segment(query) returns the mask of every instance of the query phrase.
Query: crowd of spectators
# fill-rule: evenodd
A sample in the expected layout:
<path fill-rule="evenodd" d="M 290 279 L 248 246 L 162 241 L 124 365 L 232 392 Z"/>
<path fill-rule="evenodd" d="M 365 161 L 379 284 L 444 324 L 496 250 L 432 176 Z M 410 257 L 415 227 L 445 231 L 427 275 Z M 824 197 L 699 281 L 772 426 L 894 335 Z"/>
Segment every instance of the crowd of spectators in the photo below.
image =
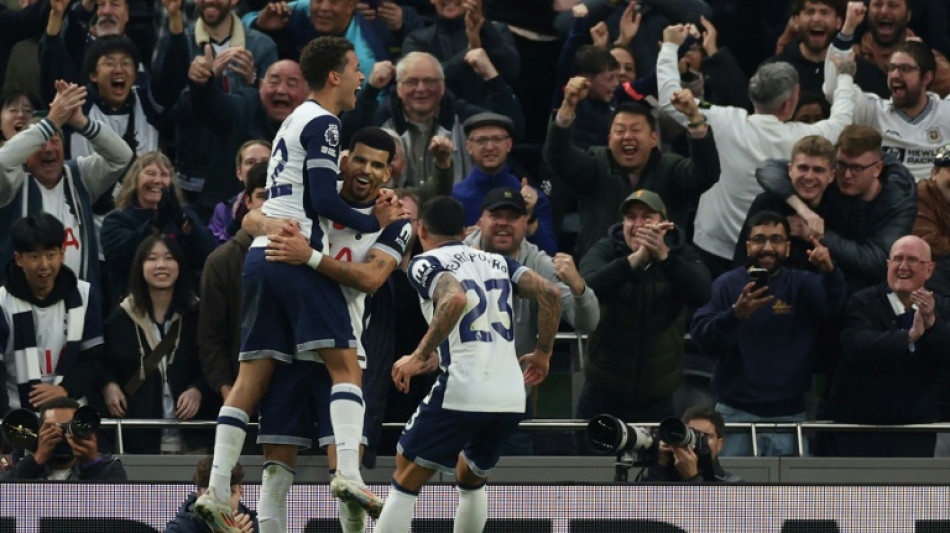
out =
<path fill-rule="evenodd" d="M 59 397 L 93 405 L 106 417 L 211 420 L 234 383 L 240 339 L 241 266 L 253 235 L 241 221 L 267 199 L 267 165 L 275 132 L 309 91 L 297 61 L 304 44 L 321 35 L 343 36 L 352 42 L 365 80 L 353 109 L 341 115 L 343 147 L 363 127 L 382 126 L 397 142 L 390 185 L 412 213 L 434 195 L 452 195 L 466 208 L 468 244 L 518 259 L 560 286 L 563 328 L 590 335 L 580 396 L 573 408 L 580 419 L 607 412 L 629 421 L 658 421 L 679 412 L 686 351 L 713 361 L 710 405 L 727 422 L 829 420 L 879 424 L 925 423 L 950 419 L 950 278 L 950 8 L 937 0 L 584 0 L 276 1 L 164 0 L 143 12 L 125 0 L 23 0 L 0 6 L 0 310 L 0 408 L 75 409 Z M 373 295 L 370 336 L 382 334 L 396 353 L 370 353 L 386 367 L 414 342 L 422 317 L 398 268 Z M 935 435 L 867 440 L 845 434 L 818 439 L 811 452 L 836 455 L 929 455 Z M 125 438 L 125 453 L 208 453 L 211 433 L 163 428 Z M 395 399 L 389 380 L 375 380 L 376 421 L 405 421 L 419 397 Z M 514 327 L 519 356 L 533 341 L 534 307 L 515 297 Z M 787 434 L 759 434 L 761 454 L 797 454 Z M 80 477 L 104 460 L 83 447 L 79 461 L 53 467 Z M 751 442 L 730 434 L 716 454 L 748 455 Z M 19 471 L 50 472 L 42 446 Z M 112 434 L 103 430 L 98 446 L 113 451 Z M 755 284 L 749 269 L 765 269 L 766 283 Z M 511 448 L 532 454 L 531 437 Z"/>

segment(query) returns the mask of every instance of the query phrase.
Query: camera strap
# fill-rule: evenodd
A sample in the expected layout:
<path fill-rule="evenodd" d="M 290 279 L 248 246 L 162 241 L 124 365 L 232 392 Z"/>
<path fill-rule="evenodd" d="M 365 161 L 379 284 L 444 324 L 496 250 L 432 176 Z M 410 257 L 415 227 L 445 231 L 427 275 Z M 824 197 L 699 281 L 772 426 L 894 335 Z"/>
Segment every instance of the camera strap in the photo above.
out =
<path fill-rule="evenodd" d="M 138 390 L 142 385 L 147 377 L 158 368 L 162 358 L 172 352 L 177 348 L 179 336 L 179 332 L 182 320 L 175 320 L 167 333 L 155 347 L 150 354 L 142 359 L 140 372 L 135 372 L 131 377 L 124 387 L 127 397 L 131 398 Z M 139 335 L 138 327 L 135 334 Z M 140 351 L 142 350 L 141 341 L 140 339 Z"/>

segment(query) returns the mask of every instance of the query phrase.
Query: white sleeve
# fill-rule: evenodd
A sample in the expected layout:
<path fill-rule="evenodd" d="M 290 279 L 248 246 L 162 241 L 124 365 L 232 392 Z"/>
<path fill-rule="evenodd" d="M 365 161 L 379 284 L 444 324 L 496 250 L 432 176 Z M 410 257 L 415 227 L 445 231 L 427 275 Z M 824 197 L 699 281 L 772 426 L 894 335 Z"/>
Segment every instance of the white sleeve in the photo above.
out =
<path fill-rule="evenodd" d="M 80 172 L 80 176 L 92 199 L 96 199 L 107 190 L 111 189 L 121 176 L 132 159 L 134 154 L 128 145 L 111 127 L 94 120 L 90 120 L 86 127 L 80 134 L 87 138 L 92 146 L 94 153 L 87 156 L 80 156 L 76 160 Z"/>
<path fill-rule="evenodd" d="M 658 86 L 658 97 L 661 108 L 664 112 L 685 128 L 688 123 L 687 117 L 675 109 L 671 102 L 672 95 L 681 88 L 677 57 L 678 46 L 673 43 L 665 42 L 661 46 L 656 65 L 656 71 Z"/>
<path fill-rule="evenodd" d="M 58 131 L 55 125 L 48 119 L 43 119 L 20 132 L 0 147 L 0 206 L 6 206 L 11 202 L 22 185 L 27 175 L 22 166 L 27 159 Z"/>

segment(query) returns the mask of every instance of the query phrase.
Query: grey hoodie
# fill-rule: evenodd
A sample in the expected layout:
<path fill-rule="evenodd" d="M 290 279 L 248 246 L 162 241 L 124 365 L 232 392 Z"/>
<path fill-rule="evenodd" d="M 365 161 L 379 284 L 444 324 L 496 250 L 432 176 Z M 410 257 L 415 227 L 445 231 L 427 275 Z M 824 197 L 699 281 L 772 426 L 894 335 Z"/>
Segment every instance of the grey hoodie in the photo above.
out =
<path fill-rule="evenodd" d="M 591 288 L 587 287 L 582 295 L 576 297 L 571 294 L 570 288 L 556 277 L 552 258 L 535 245 L 523 239 L 516 260 L 524 266 L 529 268 L 558 287 L 561 293 L 561 319 L 567 322 L 580 334 L 590 333 L 600 320 L 600 311 L 598 299 Z M 513 313 L 515 325 L 515 345 L 518 356 L 533 352 L 536 348 L 538 305 L 536 301 L 513 295 Z M 476 229 L 464 239 L 465 244 L 480 249 L 480 229 Z"/>

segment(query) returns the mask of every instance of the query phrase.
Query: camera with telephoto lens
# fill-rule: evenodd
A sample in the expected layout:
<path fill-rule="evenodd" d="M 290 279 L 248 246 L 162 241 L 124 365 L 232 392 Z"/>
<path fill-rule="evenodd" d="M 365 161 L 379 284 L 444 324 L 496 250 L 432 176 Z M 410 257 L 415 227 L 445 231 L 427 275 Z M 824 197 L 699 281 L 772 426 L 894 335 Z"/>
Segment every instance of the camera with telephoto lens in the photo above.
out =
<path fill-rule="evenodd" d="M 586 429 L 587 444 L 598 454 L 624 453 L 633 453 L 642 454 L 657 448 L 660 440 L 672 446 L 688 447 L 698 452 L 708 449 L 709 445 L 705 436 L 692 428 L 678 418 L 668 418 L 662 421 L 656 430 L 627 424 L 612 415 L 602 414 L 591 419 Z"/>
<path fill-rule="evenodd" d="M 42 424 L 36 412 L 26 409 L 14 409 L 7 413 L 0 423 L 0 433 L 15 449 L 35 451 L 37 447 L 40 428 Z M 75 412 L 72 421 L 58 424 L 62 430 L 64 435 L 72 436 L 78 440 L 85 440 L 91 437 L 99 427 L 102 418 L 92 406 L 80 406 Z M 72 457 L 72 449 L 65 440 L 57 444 L 53 454 L 56 457 Z"/>

